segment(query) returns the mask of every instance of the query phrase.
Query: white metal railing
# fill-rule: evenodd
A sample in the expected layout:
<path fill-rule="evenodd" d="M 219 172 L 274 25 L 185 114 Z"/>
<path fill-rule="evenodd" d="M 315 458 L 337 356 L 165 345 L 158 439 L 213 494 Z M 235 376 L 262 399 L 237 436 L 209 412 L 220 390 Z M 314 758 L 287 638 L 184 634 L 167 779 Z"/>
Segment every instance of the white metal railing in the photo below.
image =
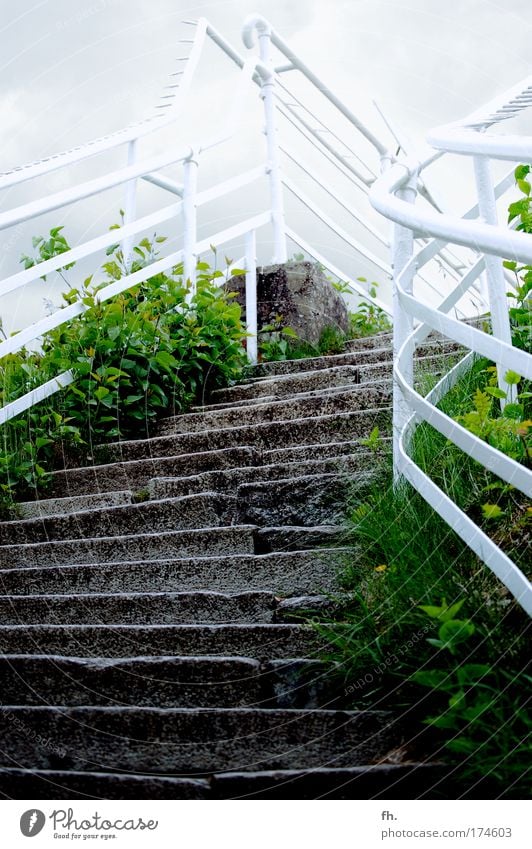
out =
<path fill-rule="evenodd" d="M 424 161 L 406 160 L 389 166 L 371 189 L 370 198 L 376 209 L 395 223 L 394 258 L 394 469 L 396 480 L 405 477 L 434 509 L 461 537 L 506 586 L 525 610 L 532 616 L 532 585 L 520 569 L 431 479 L 413 460 L 409 453 L 413 433 L 420 422 L 427 422 L 476 461 L 527 496 L 532 495 L 532 471 L 482 440 L 442 412 L 436 405 L 470 366 L 476 354 L 496 362 L 499 386 L 510 400 L 515 389 L 503 379 L 508 369 L 532 381 L 532 354 L 512 346 L 503 258 L 509 258 L 532 265 L 532 236 L 498 224 L 496 200 L 513 184 L 513 170 L 495 185 L 491 176 L 490 159 L 532 163 L 532 137 L 489 133 L 491 125 L 513 116 L 532 103 L 532 77 L 498 100 L 461 122 L 435 130 L 427 137 L 440 156 L 450 152 L 472 157 L 478 202 L 461 217 L 421 207 L 415 203 L 419 177 L 435 159 L 430 153 Z M 420 270 L 445 245 L 461 245 L 482 252 L 465 272 L 455 289 L 446 295 L 436 307 L 427 303 L 413 288 Z M 434 329 L 471 352 L 440 381 L 425 398 L 413 386 L 413 356 L 415 348 Z M 448 314 L 449 307 L 482 276 L 486 275 L 492 334 L 463 323 Z M 422 233 L 431 239 L 423 248 L 414 246 L 413 232 Z"/>

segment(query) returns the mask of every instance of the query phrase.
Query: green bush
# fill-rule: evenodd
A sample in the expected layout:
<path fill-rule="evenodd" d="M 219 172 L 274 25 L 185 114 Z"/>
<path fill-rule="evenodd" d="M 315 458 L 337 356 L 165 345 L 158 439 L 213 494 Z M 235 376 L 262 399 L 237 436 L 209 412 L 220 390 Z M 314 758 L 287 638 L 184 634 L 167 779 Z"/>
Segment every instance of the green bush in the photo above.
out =
<path fill-rule="evenodd" d="M 239 376 L 246 361 L 244 346 L 245 331 L 241 322 L 239 304 L 216 283 L 223 273 L 199 261 L 196 294 L 187 303 L 182 266 L 154 276 L 105 303 L 98 296 L 104 286 L 127 272 L 119 245 L 108 250 L 109 259 L 103 267 L 108 279 L 96 286 L 90 277 L 79 288 L 71 287 L 62 295 L 67 304 L 81 300 L 89 309 L 78 318 L 45 334 L 39 352 L 23 351 L 0 361 L 0 400 L 3 405 L 70 368 L 77 375 L 74 384 L 2 427 L 2 449 L 0 453 L 0 497 L 7 506 L 16 498 L 29 497 L 48 483 L 50 469 L 61 463 L 65 453 L 90 454 L 93 445 L 103 441 L 146 436 L 159 417 L 182 413 L 195 401 L 201 401 L 205 394 Z M 127 271 L 135 272 L 149 265 L 157 256 L 157 246 L 164 238 L 143 239 L 134 250 L 135 259 Z M 45 245 L 46 257 L 69 249 L 59 227 L 53 229 L 50 239 L 33 239 L 41 260 Z M 25 255 L 22 260 L 27 268 L 36 260 Z"/>

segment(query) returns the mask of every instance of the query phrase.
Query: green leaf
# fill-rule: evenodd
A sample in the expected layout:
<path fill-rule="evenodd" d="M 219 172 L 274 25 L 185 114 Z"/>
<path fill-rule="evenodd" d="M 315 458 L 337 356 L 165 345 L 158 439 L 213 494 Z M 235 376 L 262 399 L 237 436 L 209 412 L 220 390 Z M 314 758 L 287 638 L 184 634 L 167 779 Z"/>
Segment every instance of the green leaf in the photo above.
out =
<path fill-rule="evenodd" d="M 509 370 L 505 373 L 504 378 L 505 382 L 511 385 L 516 385 L 522 380 L 521 376 L 514 371 Z"/>
<path fill-rule="evenodd" d="M 449 678 L 448 672 L 438 669 L 436 670 L 419 670 L 414 673 L 412 677 L 413 680 L 420 685 L 439 690 L 444 688 L 446 682 Z"/>
<path fill-rule="evenodd" d="M 493 397 L 501 399 L 506 399 L 506 392 L 499 388 L 500 387 L 487 386 L 484 391 Z"/>
<path fill-rule="evenodd" d="M 504 516 L 504 511 L 496 504 L 485 503 L 481 507 L 482 513 L 484 518 L 488 520 L 497 520 Z"/>
<path fill-rule="evenodd" d="M 438 635 L 440 640 L 444 643 L 447 648 L 451 649 L 458 644 L 465 641 L 475 633 L 475 626 L 467 620 L 457 620 L 453 619 L 443 623 L 439 629 Z"/>
<path fill-rule="evenodd" d="M 519 164 L 515 169 L 514 174 L 516 181 L 525 179 L 525 177 L 529 174 L 530 166 L 525 164 Z"/>
<path fill-rule="evenodd" d="M 464 706 L 465 702 L 465 693 L 462 689 L 449 698 L 448 704 L 451 709 L 459 709 Z"/>
<path fill-rule="evenodd" d="M 284 327 L 282 330 L 282 334 L 290 338 L 297 339 L 299 338 L 298 335 L 294 329 L 290 327 Z"/>
<path fill-rule="evenodd" d="M 110 394 L 110 390 L 107 387 L 99 386 L 94 393 L 94 395 L 100 402 Z"/>
<path fill-rule="evenodd" d="M 523 418 L 524 412 L 524 408 L 522 404 L 516 403 L 510 403 L 505 406 L 503 412 L 504 417 L 510 419 L 519 421 Z"/>

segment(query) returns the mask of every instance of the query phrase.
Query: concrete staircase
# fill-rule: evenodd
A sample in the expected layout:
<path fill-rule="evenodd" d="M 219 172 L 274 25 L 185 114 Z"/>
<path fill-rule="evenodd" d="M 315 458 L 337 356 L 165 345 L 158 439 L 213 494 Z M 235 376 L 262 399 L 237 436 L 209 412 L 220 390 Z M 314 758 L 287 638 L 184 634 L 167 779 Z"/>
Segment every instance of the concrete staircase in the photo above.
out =
<path fill-rule="evenodd" d="M 342 556 L 342 521 L 346 494 L 353 486 L 362 493 L 371 483 L 375 456 L 357 442 L 376 426 L 389 433 L 391 392 L 390 337 L 382 335 L 348 344 L 341 355 L 256 366 L 246 381 L 213 393 L 209 404 L 161 422 L 155 437 L 96 447 L 93 466 L 56 471 L 50 498 L 20 505 L 18 519 L 0 524 L 0 660 L 2 688 L 0 716 L 0 793 L 3 797 L 36 799 L 103 798 L 217 799 L 238 798 L 417 798 L 440 779 L 441 766 L 417 761 L 408 745 L 409 730 L 400 717 L 384 711 L 350 711 L 337 708 L 319 660 L 320 645 L 314 630 L 302 623 L 305 612 L 327 604 Z M 435 339 L 418 352 L 425 368 L 436 372 L 449 350 Z"/>

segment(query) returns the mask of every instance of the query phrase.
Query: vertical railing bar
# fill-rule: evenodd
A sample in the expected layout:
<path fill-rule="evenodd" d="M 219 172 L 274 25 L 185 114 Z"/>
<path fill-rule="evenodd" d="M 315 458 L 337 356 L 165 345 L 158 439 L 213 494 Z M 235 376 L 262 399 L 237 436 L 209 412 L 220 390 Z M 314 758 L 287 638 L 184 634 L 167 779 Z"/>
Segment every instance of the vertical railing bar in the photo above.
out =
<path fill-rule="evenodd" d="M 490 254 L 485 253 L 486 280 L 491 318 L 492 333 L 494 337 L 508 344 L 512 344 L 504 270 L 501 258 Z M 498 226 L 498 217 L 494 187 L 491 172 L 489 157 L 479 155 L 474 157 L 474 167 L 478 198 L 478 206 L 481 219 L 488 224 Z M 500 400 L 502 410 L 509 399 L 514 402 L 516 395 L 516 388 L 504 380 L 504 372 L 501 366 L 497 363 L 497 373 L 498 385 L 507 397 Z"/>
<path fill-rule="evenodd" d="M 124 220 L 124 224 L 130 224 L 135 220 L 136 216 L 137 194 L 137 177 L 126 184 L 125 191 Z M 122 252 L 124 269 L 126 273 L 129 271 L 132 259 L 133 244 L 134 240 L 132 235 L 122 241 Z M 137 155 L 137 139 L 132 139 L 127 146 L 127 166 L 131 166 L 136 163 Z"/>
<path fill-rule="evenodd" d="M 183 181 L 183 221 L 184 231 L 183 240 L 184 262 L 184 280 L 188 288 L 187 300 L 191 300 L 195 296 L 196 287 L 197 257 L 196 253 L 197 231 L 197 206 L 196 202 L 198 162 L 195 154 L 193 151 L 183 165 L 184 176 Z"/>
<path fill-rule="evenodd" d="M 245 237 L 245 267 L 246 271 L 245 280 L 245 307 L 247 338 L 247 352 L 249 360 L 254 365 L 258 360 L 258 328 L 257 305 L 257 271 L 256 248 L 256 231 L 252 230 L 247 233 Z"/>
<path fill-rule="evenodd" d="M 272 221 L 274 233 L 274 263 L 285 263 L 287 259 L 287 253 L 283 193 L 283 188 L 281 179 L 279 149 L 278 150 L 277 112 L 275 100 L 275 77 L 271 52 L 271 32 L 268 28 L 259 33 L 259 48 L 260 58 L 265 67 L 269 69 L 269 73 L 261 75 L 261 97 L 264 105 L 265 129 L 268 161 L 267 170 L 270 182 L 272 213 Z"/>
<path fill-rule="evenodd" d="M 414 236 L 412 230 L 397 223 L 393 225 L 392 254 L 393 282 L 393 362 L 397 362 L 399 351 L 413 330 L 413 318 L 409 312 L 401 303 L 397 282 L 399 277 L 412 258 L 414 247 Z M 401 436 L 412 414 L 410 407 L 394 374 L 393 383 L 393 469 L 394 485 L 398 484 L 402 476 L 401 469 Z M 417 173 L 411 175 L 407 183 L 397 193 L 400 198 L 410 203 L 415 203 L 417 191 Z M 414 344 L 412 340 L 407 351 L 407 358 L 402 373 L 408 385 L 413 385 Z M 406 279 L 402 277 L 402 287 L 412 295 L 415 270 L 413 267 Z M 384 158 L 383 163 L 384 167 L 389 167 L 390 158 Z"/>

